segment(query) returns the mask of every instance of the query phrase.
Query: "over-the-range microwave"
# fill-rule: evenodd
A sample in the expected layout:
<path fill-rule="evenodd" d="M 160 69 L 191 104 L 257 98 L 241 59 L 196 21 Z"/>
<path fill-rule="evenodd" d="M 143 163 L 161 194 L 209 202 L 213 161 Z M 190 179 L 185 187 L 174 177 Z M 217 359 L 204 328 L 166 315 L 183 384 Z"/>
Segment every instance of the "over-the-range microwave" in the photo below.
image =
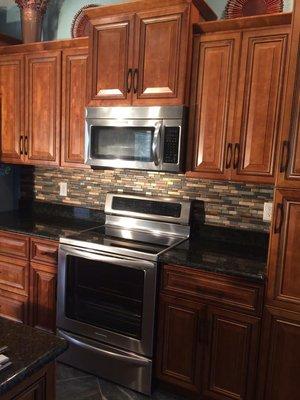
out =
<path fill-rule="evenodd" d="M 85 158 L 85 163 L 93 167 L 110 168 L 121 168 L 173 172 L 179 172 L 183 170 L 184 158 L 184 134 L 186 117 L 186 107 L 176 106 L 165 106 L 161 107 L 102 107 L 86 108 Z"/>

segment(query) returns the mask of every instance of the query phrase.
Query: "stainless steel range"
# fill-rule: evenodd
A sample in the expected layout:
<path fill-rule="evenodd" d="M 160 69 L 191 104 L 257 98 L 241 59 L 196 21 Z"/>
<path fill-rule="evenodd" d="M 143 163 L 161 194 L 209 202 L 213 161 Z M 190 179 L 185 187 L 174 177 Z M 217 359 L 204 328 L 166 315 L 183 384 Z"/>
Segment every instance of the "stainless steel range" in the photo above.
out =
<path fill-rule="evenodd" d="M 190 203 L 167 198 L 158 198 L 112 193 L 107 195 L 105 208 L 106 218 L 105 225 L 60 239 L 59 259 L 57 324 L 60 334 L 70 342 L 69 350 L 61 356 L 60 361 L 146 394 L 151 394 L 153 345 L 159 257 L 166 251 L 186 240 L 189 236 Z"/>

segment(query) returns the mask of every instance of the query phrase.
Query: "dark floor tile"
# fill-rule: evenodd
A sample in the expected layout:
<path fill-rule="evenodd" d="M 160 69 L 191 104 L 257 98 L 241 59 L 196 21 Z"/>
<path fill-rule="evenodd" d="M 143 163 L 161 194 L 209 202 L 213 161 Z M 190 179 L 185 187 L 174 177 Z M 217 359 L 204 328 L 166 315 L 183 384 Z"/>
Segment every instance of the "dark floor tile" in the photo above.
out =
<path fill-rule="evenodd" d="M 58 362 L 56 364 L 56 377 L 57 381 L 65 380 L 69 379 L 73 379 L 81 377 L 87 377 L 92 376 L 84 372 L 66 365 Z"/>
<path fill-rule="evenodd" d="M 87 377 L 83 377 L 65 380 L 58 381 L 56 387 L 56 400 L 103 400 L 100 393 L 99 384 L 97 378 L 92 376 Z"/>

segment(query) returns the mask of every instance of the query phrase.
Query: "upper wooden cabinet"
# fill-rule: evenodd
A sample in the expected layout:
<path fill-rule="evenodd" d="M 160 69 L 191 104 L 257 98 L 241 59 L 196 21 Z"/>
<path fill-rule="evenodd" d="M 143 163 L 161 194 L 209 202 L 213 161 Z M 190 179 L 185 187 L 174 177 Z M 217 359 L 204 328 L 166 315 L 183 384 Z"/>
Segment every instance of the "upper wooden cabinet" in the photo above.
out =
<path fill-rule="evenodd" d="M 234 21 L 220 21 L 219 28 L 227 31 L 214 33 L 218 26 L 217 22 L 199 24 L 204 33 L 195 36 L 193 75 L 193 80 L 196 84 L 191 93 L 191 111 L 190 124 L 191 138 L 189 150 L 190 166 L 190 176 L 214 179 L 228 179 L 238 181 L 249 181 L 267 183 L 273 183 L 275 179 L 275 164 L 277 157 L 277 145 L 279 129 L 282 119 L 281 103 L 286 79 L 285 68 L 287 62 L 291 15 L 287 14 L 280 18 L 271 16 L 268 20 L 270 26 L 259 29 L 250 26 L 264 25 L 266 18 L 259 17 L 250 19 L 246 18 L 239 25 Z"/>
<path fill-rule="evenodd" d="M 292 36 L 289 68 L 287 89 L 284 106 L 283 108 L 284 120 L 282 131 L 280 147 L 280 158 L 278 164 L 276 186 L 283 187 L 300 188 L 300 59 L 299 55 L 300 37 L 300 4 L 296 0 L 295 7 Z"/>
<path fill-rule="evenodd" d="M 155 1 L 143 0 L 136 2 L 132 2 L 90 9 L 86 13 L 92 25 L 90 37 L 88 95 L 88 104 L 92 106 L 129 105 L 174 105 L 183 104 L 188 101 L 186 95 L 189 89 L 192 37 L 192 24 L 201 20 L 201 15 L 208 19 L 216 19 L 215 13 L 202 1 L 178 0 L 171 2 L 167 0 Z"/>

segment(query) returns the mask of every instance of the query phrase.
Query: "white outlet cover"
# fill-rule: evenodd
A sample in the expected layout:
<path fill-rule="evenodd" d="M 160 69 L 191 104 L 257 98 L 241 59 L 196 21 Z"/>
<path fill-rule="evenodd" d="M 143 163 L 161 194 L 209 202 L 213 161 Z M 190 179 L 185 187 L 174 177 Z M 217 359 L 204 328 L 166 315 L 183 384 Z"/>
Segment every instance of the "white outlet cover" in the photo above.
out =
<path fill-rule="evenodd" d="M 60 182 L 59 184 L 60 190 L 59 194 L 61 195 L 59 196 L 66 197 L 67 195 L 67 182 Z"/>
<path fill-rule="evenodd" d="M 273 207 L 273 203 L 271 202 L 266 202 L 268 203 L 264 203 L 264 205 L 263 220 L 266 222 L 271 222 L 272 220 Z"/>

